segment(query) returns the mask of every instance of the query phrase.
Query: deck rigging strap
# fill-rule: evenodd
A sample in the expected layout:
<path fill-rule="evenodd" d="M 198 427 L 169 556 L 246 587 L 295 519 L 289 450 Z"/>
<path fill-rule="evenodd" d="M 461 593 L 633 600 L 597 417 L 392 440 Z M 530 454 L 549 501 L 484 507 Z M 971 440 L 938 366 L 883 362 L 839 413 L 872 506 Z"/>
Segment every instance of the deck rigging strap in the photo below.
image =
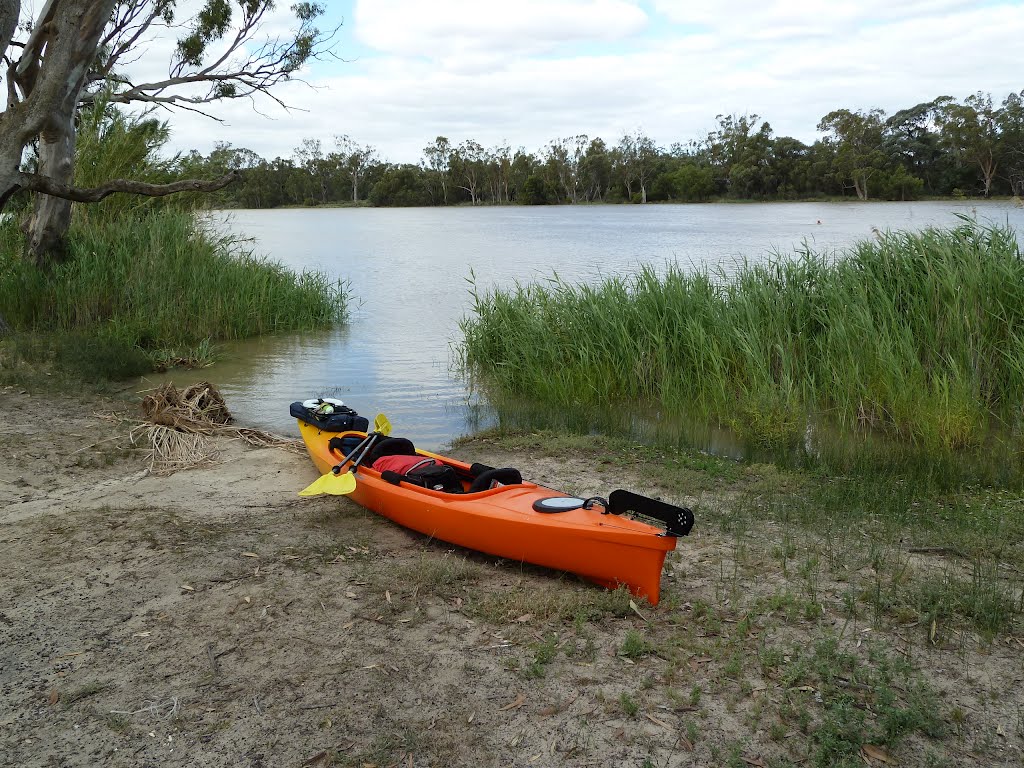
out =
<path fill-rule="evenodd" d="M 630 514 L 645 517 L 662 522 L 666 525 L 666 535 L 675 537 L 688 535 L 695 521 L 693 513 L 689 508 L 678 507 L 656 499 L 652 499 L 626 490 L 618 489 L 610 494 L 606 512 L 617 515 Z"/>

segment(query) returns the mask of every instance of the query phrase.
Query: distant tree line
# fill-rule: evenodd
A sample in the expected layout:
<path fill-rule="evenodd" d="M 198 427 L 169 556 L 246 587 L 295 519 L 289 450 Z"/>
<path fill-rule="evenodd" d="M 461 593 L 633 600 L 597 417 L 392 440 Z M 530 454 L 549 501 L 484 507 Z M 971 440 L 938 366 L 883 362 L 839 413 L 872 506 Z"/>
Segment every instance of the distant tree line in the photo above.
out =
<path fill-rule="evenodd" d="M 352 202 L 383 206 L 430 206 L 471 204 L 567 204 L 601 202 L 707 201 L 714 199 L 790 200 L 825 197 L 849 197 L 859 199 L 911 200 L 924 196 L 1024 195 L 1024 89 L 998 103 L 981 91 L 961 101 L 945 96 L 888 115 L 882 110 L 836 110 L 822 117 L 817 127 L 824 137 L 809 145 L 789 136 L 775 136 L 770 124 L 756 115 L 718 115 L 716 128 L 703 138 L 662 148 L 641 132 L 623 135 L 615 145 L 582 134 L 553 140 L 536 152 L 502 146 L 487 148 L 470 139 L 456 145 L 441 135 L 425 148 L 419 164 L 394 164 L 381 159 L 375 148 L 338 135 L 330 148 L 317 139 L 305 138 L 290 158 L 264 159 L 252 151 L 222 142 L 206 157 L 193 150 L 179 162 L 183 176 L 216 176 L 235 169 L 242 171 L 242 181 L 215 194 L 213 205 L 258 208 Z"/>

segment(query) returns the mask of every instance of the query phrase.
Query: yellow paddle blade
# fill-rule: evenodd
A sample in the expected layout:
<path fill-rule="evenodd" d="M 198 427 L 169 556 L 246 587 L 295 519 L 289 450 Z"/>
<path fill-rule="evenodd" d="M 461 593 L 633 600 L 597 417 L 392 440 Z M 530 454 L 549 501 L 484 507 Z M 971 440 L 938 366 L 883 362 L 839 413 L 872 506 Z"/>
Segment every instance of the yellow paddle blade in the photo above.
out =
<path fill-rule="evenodd" d="M 388 419 L 383 413 L 379 413 L 376 417 L 374 423 L 374 430 L 387 437 L 390 434 L 392 427 Z"/>
<path fill-rule="evenodd" d="M 349 471 L 338 475 L 329 471 L 299 492 L 299 496 L 307 497 L 324 494 L 337 495 L 347 495 L 356 489 L 356 479 Z"/>

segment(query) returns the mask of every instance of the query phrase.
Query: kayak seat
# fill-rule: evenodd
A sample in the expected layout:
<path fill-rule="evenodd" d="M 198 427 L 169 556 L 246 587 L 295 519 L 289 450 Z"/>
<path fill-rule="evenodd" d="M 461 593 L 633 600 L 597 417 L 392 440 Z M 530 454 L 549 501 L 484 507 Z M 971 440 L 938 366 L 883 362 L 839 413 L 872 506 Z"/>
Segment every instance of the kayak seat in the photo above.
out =
<path fill-rule="evenodd" d="M 409 456 L 413 456 L 417 455 L 413 444 L 408 438 L 394 437 L 385 437 L 375 442 L 363 463 L 372 467 L 377 460 L 384 456 L 400 455 Z"/>
<path fill-rule="evenodd" d="M 512 485 L 522 483 L 522 477 L 520 471 L 514 468 L 497 468 L 485 470 L 475 477 L 468 489 L 466 493 L 473 493 L 488 490 L 495 483 L 502 485 Z"/>

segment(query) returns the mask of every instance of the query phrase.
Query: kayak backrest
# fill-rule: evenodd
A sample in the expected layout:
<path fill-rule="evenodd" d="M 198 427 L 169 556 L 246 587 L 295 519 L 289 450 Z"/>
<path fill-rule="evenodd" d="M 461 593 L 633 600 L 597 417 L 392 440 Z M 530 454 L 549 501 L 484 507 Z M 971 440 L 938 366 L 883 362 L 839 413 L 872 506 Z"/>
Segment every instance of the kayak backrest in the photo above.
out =
<path fill-rule="evenodd" d="M 522 483 L 522 477 L 520 471 L 514 468 L 497 468 L 484 471 L 475 477 L 467 492 L 472 493 L 488 490 L 495 483 L 502 485 L 512 485 Z"/>
<path fill-rule="evenodd" d="M 386 437 L 378 440 L 370 450 L 364 464 L 372 467 L 377 460 L 383 456 L 396 455 L 416 456 L 416 452 L 413 444 L 408 438 L 394 437 Z"/>

